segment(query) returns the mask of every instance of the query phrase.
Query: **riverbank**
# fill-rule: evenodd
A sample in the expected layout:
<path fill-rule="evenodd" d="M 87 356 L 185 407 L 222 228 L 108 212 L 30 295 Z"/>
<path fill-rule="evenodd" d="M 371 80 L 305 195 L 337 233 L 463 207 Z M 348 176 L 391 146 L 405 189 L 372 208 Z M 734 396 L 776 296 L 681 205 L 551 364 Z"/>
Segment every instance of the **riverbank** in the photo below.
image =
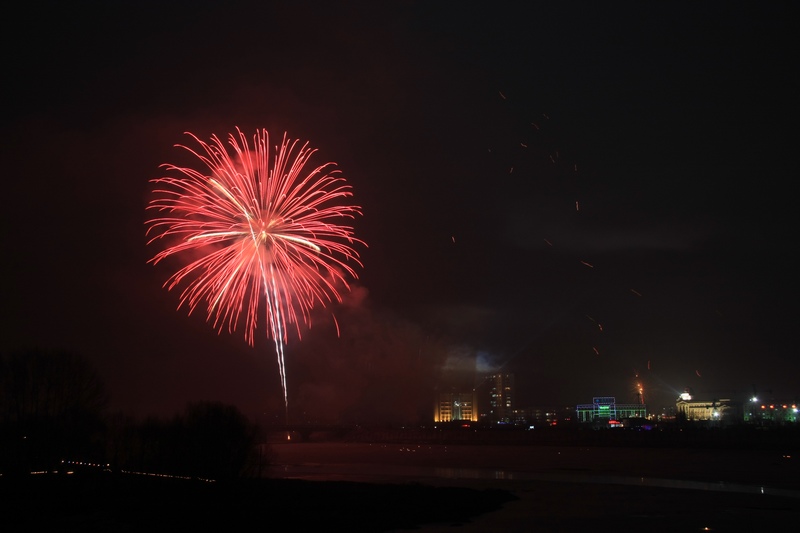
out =
<path fill-rule="evenodd" d="M 443 522 L 466 521 L 480 514 L 497 510 L 517 497 L 504 490 L 474 490 L 466 488 L 442 488 L 404 484 L 372 484 L 342 481 L 309 481 L 285 479 L 253 479 L 222 483 L 129 474 L 104 474 L 89 476 L 50 475 L 13 480 L 0 478 L 1 528 L 9 533 L 51 531 L 75 533 L 112 532 L 241 531 L 257 528 L 290 528 L 297 531 L 343 531 L 367 533 L 417 529 L 421 524 Z"/>
<path fill-rule="evenodd" d="M 84 475 L 48 474 L 15 479 L 0 478 L 3 531 L 121 532 L 193 530 L 198 531 L 236 531 L 258 527 L 288 527 L 303 531 L 466 533 L 561 532 L 643 530 L 654 532 L 697 531 L 736 532 L 778 530 L 786 523 L 800 523 L 800 458 L 778 450 L 732 450 L 559 446 L 481 445 L 440 445 L 396 443 L 291 443 L 270 444 L 271 467 L 264 478 L 223 483 L 130 474 L 98 472 Z"/>

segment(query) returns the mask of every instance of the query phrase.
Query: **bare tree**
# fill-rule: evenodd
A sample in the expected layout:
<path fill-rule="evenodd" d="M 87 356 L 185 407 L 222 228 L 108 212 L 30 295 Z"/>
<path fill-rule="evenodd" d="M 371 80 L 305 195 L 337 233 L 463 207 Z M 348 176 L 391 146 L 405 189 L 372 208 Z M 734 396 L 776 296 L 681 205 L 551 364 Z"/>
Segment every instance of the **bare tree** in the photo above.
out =
<path fill-rule="evenodd" d="M 108 397 L 103 383 L 85 358 L 73 353 L 32 350 L 0 355 L 0 425 L 2 432 L 0 451 L 0 466 L 5 471 L 55 468 L 63 460 L 89 460 L 91 455 L 97 457 L 102 426 L 102 414 L 108 403 Z"/>

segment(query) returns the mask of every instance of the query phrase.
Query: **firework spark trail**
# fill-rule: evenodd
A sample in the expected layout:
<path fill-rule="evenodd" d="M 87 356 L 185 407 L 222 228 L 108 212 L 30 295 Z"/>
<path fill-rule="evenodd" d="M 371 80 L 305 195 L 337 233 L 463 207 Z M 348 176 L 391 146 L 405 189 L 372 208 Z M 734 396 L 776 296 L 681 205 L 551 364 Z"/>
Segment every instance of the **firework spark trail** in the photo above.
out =
<path fill-rule="evenodd" d="M 187 167 L 166 164 L 161 167 L 176 175 L 150 180 L 155 184 L 154 197 L 147 207 L 160 213 L 147 222 L 148 245 L 162 238 L 169 243 L 148 262 L 156 264 L 170 256 L 194 253 L 199 256 L 170 276 L 164 285 L 170 290 L 186 281 L 177 307 L 188 306 L 190 315 L 204 299 L 207 303 L 206 319 L 220 333 L 226 327 L 231 334 L 243 321 L 245 341 L 253 347 L 258 320 L 259 301 L 262 291 L 266 302 L 267 335 L 274 341 L 287 416 L 288 408 L 284 346 L 288 339 L 287 325 L 294 324 L 301 339 L 301 326 L 311 327 L 312 307 L 342 300 L 341 291 L 351 289 L 345 276 L 358 277 L 352 264 L 362 267 L 355 245 L 367 245 L 353 236 L 353 227 L 339 223 L 343 219 L 352 219 L 361 214 L 360 207 L 341 203 L 352 195 L 352 189 L 330 162 L 304 173 L 304 168 L 316 150 L 285 137 L 271 155 L 268 131 L 255 132 L 252 151 L 244 134 L 237 128 L 237 135 L 229 134 L 227 147 L 215 134 L 207 144 L 192 133 L 186 133 L 201 147 L 199 151 L 177 144 L 197 158 L 210 174 Z"/>

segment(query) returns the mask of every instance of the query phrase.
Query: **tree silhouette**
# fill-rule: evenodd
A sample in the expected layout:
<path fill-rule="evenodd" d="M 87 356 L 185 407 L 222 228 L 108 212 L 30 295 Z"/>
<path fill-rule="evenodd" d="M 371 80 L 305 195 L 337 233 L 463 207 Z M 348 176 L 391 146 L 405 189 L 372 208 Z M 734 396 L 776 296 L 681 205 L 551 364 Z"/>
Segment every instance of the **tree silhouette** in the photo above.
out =
<path fill-rule="evenodd" d="M 0 440 L 0 469 L 6 473 L 56 469 L 62 460 L 89 462 L 102 459 L 102 415 L 108 403 L 108 396 L 104 385 L 86 359 L 73 352 L 29 350 L 0 355 Z"/>
<path fill-rule="evenodd" d="M 151 473 L 218 480 L 260 476 L 268 461 L 265 448 L 260 445 L 258 427 L 253 424 L 235 407 L 216 402 L 206 401 L 188 404 L 183 412 L 167 420 L 152 416 L 147 417 L 139 422 L 121 413 L 107 417 L 106 446 L 108 461 L 114 470 Z"/>
<path fill-rule="evenodd" d="M 182 416 L 176 419 L 182 440 L 181 452 L 180 456 L 183 468 L 193 476 L 220 480 L 260 474 L 261 462 L 258 453 L 258 431 L 237 408 L 217 402 L 199 402 L 189 404 Z"/>

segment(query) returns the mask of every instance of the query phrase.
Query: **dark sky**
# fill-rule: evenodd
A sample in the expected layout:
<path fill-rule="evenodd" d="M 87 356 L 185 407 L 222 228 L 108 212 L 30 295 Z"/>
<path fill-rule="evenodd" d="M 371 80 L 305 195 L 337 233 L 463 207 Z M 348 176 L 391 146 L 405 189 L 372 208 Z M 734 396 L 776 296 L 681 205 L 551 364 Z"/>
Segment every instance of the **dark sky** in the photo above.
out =
<path fill-rule="evenodd" d="M 265 338 L 250 348 L 241 333 L 218 335 L 202 316 L 176 310 L 179 293 L 161 288 L 172 269 L 146 263 L 158 250 L 145 244 L 146 207 L 160 164 L 176 162 L 187 130 L 203 138 L 259 128 L 311 142 L 318 164 L 333 160 L 355 190 L 355 202 L 364 209 L 355 231 L 367 244 L 353 293 L 336 312 L 341 336 L 323 319 L 286 349 L 290 412 L 293 420 L 414 422 L 432 416 L 433 390 L 473 385 L 477 374 L 494 369 L 516 373 L 519 406 L 559 406 L 590 402 L 593 396 L 616 396 L 618 402 L 634 401 L 634 384 L 641 379 L 651 409 L 671 404 L 686 386 L 707 397 L 744 397 L 753 391 L 791 399 L 800 394 L 795 305 L 796 208 L 795 147 L 797 81 L 790 2 L 733 3 L 547 2 L 299 2 L 31 2 L 3 20 L 4 74 L 2 236 L 2 352 L 37 348 L 78 352 L 90 358 L 110 390 L 114 408 L 134 414 L 170 414 L 197 400 L 222 400 L 266 421 L 284 417 L 275 352 Z"/>

